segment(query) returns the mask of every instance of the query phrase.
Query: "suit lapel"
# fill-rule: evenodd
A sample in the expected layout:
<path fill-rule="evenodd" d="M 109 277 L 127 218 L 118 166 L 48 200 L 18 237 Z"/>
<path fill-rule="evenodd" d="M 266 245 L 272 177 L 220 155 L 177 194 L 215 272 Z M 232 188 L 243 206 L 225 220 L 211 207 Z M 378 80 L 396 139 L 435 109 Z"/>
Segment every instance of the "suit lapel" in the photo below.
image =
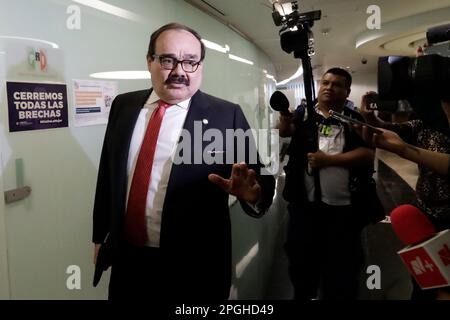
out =
<path fill-rule="evenodd" d="M 117 140 L 122 142 L 119 143 L 120 151 L 121 166 L 126 170 L 130 145 L 132 136 L 136 122 L 141 110 L 148 98 L 152 90 L 144 90 L 142 91 L 136 92 L 136 94 L 132 96 L 130 100 L 124 102 L 124 105 L 119 106 L 121 110 L 118 115 L 120 118 L 120 120 L 115 122 L 121 127 L 116 132 L 120 135 L 117 138 Z"/>
<path fill-rule="evenodd" d="M 131 137 L 139 114 L 151 93 L 153 91 L 151 90 L 146 90 L 140 91 L 134 96 L 132 98 L 128 103 L 127 101 L 127 106 L 124 106 L 126 113 L 126 118 L 123 122 L 125 127 L 124 130 L 129 133 L 129 142 L 131 141 Z"/>
<path fill-rule="evenodd" d="M 202 92 L 198 91 L 192 98 L 188 112 L 184 124 L 183 129 L 189 131 L 192 135 L 194 132 L 194 121 L 198 121 L 202 122 L 204 119 L 208 119 L 209 111 L 208 113 L 209 107 L 209 102 L 205 95 Z"/>

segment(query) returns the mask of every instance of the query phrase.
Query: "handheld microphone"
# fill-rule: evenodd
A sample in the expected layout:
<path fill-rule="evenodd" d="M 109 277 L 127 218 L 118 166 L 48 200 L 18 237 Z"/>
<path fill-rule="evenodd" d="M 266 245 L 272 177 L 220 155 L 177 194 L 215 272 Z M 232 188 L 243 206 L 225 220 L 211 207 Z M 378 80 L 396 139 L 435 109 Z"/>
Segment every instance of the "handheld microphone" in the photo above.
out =
<path fill-rule="evenodd" d="M 289 110 L 289 102 L 287 98 L 283 93 L 279 91 L 275 91 L 272 95 L 270 99 L 270 105 L 272 109 L 279 112 L 284 116 L 292 116 L 291 112 Z"/>
<path fill-rule="evenodd" d="M 435 228 L 428 218 L 417 208 L 412 205 L 401 205 L 393 210 L 390 215 L 391 225 L 397 235 L 404 245 L 414 245 L 429 239 L 434 236 L 436 232 Z"/>
<path fill-rule="evenodd" d="M 450 230 L 445 230 L 437 233 L 433 225 L 427 217 L 417 208 L 411 205 L 402 205 L 392 211 L 390 215 L 393 229 L 402 242 L 408 246 L 397 252 L 408 269 L 422 289 L 428 289 L 450 286 Z"/>

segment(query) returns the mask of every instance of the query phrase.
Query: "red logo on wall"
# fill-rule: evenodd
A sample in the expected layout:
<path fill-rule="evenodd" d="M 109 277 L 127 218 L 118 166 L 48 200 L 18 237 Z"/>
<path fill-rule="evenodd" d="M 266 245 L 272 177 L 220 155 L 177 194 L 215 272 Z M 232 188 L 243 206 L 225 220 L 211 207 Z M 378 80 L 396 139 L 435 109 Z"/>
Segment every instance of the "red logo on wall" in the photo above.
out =
<path fill-rule="evenodd" d="M 40 64 L 40 70 L 43 71 L 46 69 L 47 65 L 47 56 L 44 50 L 42 48 L 39 53 L 40 53 L 40 60 L 39 58 Z"/>

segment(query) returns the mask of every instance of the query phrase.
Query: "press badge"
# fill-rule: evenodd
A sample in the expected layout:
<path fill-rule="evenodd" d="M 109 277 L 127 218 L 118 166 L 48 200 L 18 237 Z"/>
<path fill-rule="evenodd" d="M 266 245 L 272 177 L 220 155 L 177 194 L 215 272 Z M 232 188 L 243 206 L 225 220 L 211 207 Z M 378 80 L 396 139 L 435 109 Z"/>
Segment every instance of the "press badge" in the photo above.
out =
<path fill-rule="evenodd" d="M 330 125 L 320 124 L 319 127 L 319 133 L 323 136 L 327 137 L 331 136 L 332 132 L 332 127 Z"/>

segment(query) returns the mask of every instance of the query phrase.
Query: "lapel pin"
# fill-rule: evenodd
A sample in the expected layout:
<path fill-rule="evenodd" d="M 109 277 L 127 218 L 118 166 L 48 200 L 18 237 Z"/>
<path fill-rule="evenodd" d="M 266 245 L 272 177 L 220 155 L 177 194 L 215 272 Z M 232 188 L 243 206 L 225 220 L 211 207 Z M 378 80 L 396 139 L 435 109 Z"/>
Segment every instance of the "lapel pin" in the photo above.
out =
<path fill-rule="evenodd" d="M 210 122 L 206 119 L 203 119 L 202 121 L 204 125 L 206 125 Z"/>

